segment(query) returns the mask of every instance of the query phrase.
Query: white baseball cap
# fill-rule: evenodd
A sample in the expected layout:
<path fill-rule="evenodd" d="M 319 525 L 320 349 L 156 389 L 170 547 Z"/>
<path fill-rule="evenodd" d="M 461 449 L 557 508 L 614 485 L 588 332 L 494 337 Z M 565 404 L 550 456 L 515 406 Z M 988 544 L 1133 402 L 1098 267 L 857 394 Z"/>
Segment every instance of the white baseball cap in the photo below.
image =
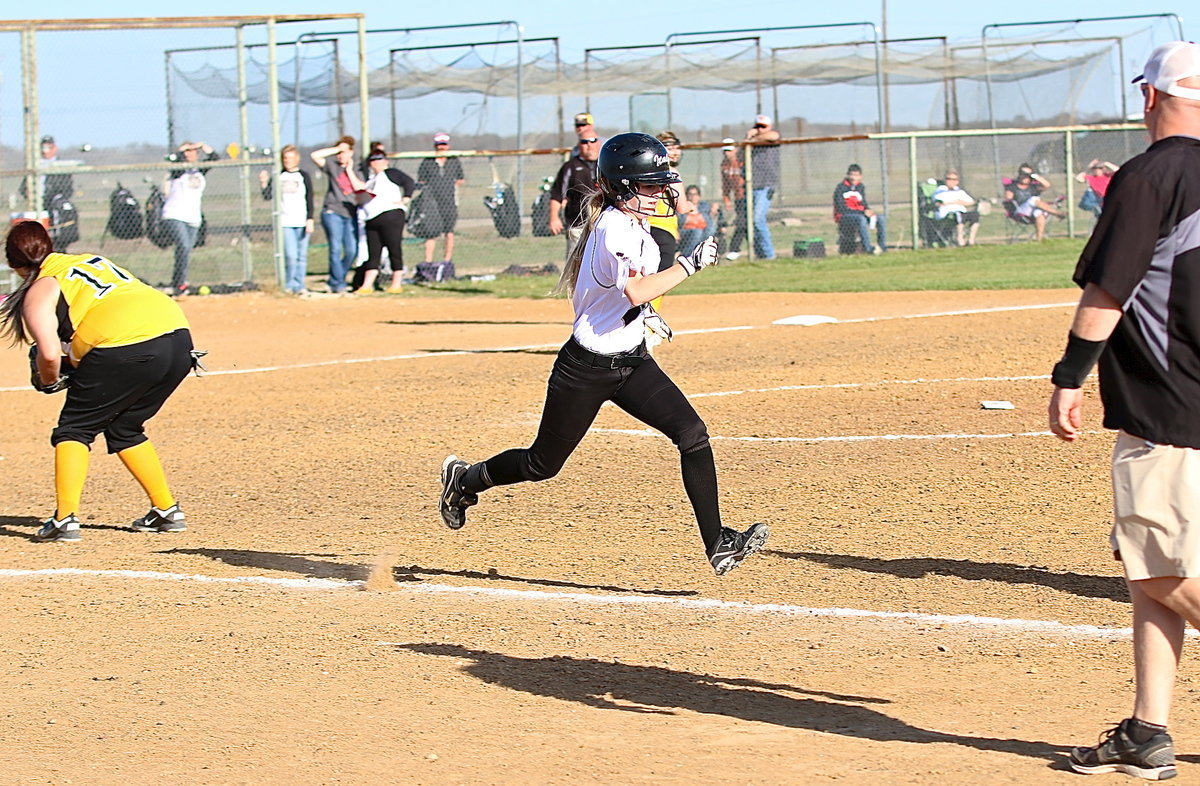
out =
<path fill-rule="evenodd" d="M 758 114 L 755 119 L 755 123 L 758 125 L 771 126 L 771 118 L 764 114 Z"/>
<path fill-rule="evenodd" d="M 1175 41 L 1160 45 L 1154 49 L 1145 65 L 1143 73 L 1134 79 L 1133 83 L 1144 81 L 1159 91 L 1173 96 L 1200 101 L 1200 88 L 1179 86 L 1178 82 L 1186 79 L 1200 77 L 1200 45 L 1192 42 Z"/>
<path fill-rule="evenodd" d="M 721 141 L 723 145 L 722 150 L 733 150 L 737 149 L 736 140 L 732 138 L 725 138 Z"/>

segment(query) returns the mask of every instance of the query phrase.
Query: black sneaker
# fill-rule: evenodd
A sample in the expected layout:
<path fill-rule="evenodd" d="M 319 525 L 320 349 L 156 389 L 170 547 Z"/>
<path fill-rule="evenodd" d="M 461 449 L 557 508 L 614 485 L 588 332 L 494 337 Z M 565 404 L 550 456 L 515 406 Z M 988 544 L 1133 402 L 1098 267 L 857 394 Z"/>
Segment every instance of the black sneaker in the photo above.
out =
<path fill-rule="evenodd" d="M 468 507 L 478 503 L 478 495 L 461 491 L 460 485 L 463 475 L 470 465 L 453 455 L 449 455 L 443 462 L 441 473 L 443 489 L 439 502 L 439 509 L 443 522 L 451 529 L 461 529 L 466 523 L 465 511 Z"/>
<path fill-rule="evenodd" d="M 726 527 L 722 527 L 720 538 L 713 553 L 708 556 L 717 576 L 722 576 L 740 564 L 742 560 L 761 549 L 768 537 L 769 531 L 766 524 L 756 523 L 742 533 Z"/>
<path fill-rule="evenodd" d="M 76 515 L 71 514 L 61 520 L 52 517 L 43 523 L 34 535 L 34 540 L 40 542 L 52 542 L 69 543 L 81 541 L 80 525 Z"/>
<path fill-rule="evenodd" d="M 185 531 L 187 528 L 185 515 L 177 504 L 165 510 L 153 507 L 142 517 L 132 522 L 131 527 L 134 531 L 145 532 L 157 532 L 164 533 Z"/>
<path fill-rule="evenodd" d="M 1093 747 L 1074 747 L 1069 756 L 1069 766 L 1075 772 L 1083 774 L 1096 774 L 1118 772 L 1149 780 L 1164 780 L 1176 777 L 1172 739 L 1166 732 L 1157 733 L 1144 743 L 1137 744 L 1129 733 L 1133 718 L 1124 720 L 1116 727 L 1101 735 L 1101 742 Z"/>

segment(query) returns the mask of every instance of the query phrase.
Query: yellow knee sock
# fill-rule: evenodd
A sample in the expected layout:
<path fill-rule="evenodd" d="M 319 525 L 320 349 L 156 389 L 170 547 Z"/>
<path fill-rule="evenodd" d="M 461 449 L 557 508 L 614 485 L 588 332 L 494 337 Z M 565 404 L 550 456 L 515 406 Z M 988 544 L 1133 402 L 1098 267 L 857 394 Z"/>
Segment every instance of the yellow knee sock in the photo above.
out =
<path fill-rule="evenodd" d="M 117 455 L 145 491 L 154 507 L 164 510 L 175 504 L 175 500 L 169 488 L 163 468 L 152 443 L 148 440 L 138 445 L 121 451 Z"/>
<path fill-rule="evenodd" d="M 56 513 L 55 518 L 60 520 L 69 515 L 78 513 L 83 489 L 88 469 L 90 449 L 84 443 L 73 441 L 62 441 L 55 446 L 55 467 Z"/>

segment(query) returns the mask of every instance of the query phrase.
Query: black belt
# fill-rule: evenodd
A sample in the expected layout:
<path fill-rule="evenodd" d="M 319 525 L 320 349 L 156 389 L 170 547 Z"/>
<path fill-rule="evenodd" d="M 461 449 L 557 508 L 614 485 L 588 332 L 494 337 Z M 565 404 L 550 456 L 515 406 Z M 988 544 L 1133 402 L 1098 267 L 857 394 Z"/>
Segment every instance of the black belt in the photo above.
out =
<path fill-rule="evenodd" d="M 578 362 L 591 367 L 614 369 L 624 367 L 638 367 L 646 361 L 644 344 L 626 353 L 610 354 L 603 354 L 591 352 L 582 346 L 572 337 L 564 346 L 565 352 Z"/>

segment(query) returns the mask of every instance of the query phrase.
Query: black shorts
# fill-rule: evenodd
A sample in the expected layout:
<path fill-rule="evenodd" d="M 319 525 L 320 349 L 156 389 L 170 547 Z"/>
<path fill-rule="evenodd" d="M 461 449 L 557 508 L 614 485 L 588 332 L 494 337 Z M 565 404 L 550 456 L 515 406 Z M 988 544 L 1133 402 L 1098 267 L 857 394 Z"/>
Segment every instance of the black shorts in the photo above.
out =
<path fill-rule="evenodd" d="M 93 349 L 84 356 L 72 378 L 58 423 L 51 436 L 52 446 L 64 441 L 75 441 L 90 445 L 98 434 L 104 433 L 109 453 L 116 453 L 145 442 L 144 423 L 156 414 L 193 367 L 190 354 L 193 347 L 190 330 L 181 329 L 143 342 L 127 346 Z"/>

